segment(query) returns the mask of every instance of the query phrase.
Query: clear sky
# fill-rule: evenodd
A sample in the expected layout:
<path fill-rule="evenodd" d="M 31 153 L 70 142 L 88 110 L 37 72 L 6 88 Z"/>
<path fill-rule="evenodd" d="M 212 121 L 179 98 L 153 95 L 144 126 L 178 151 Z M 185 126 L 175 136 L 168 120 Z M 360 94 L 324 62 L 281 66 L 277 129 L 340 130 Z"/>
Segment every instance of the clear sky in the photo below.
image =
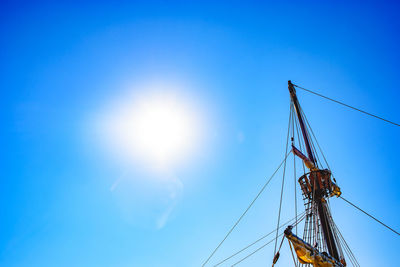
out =
<path fill-rule="evenodd" d="M 1 106 L 0 215 L 0 267 L 23 266 L 200 266 L 240 215 L 283 158 L 289 110 L 287 80 L 400 123 L 399 100 L 400 54 L 399 50 L 400 6 L 396 1 L 231 1 L 110 1 L 42 2 L 2 1 L 0 5 L 0 102 Z M 298 96 L 345 197 L 376 216 L 395 229 L 400 230 L 400 185 L 398 171 L 398 155 L 400 148 L 400 129 L 300 91 Z M 400 238 L 339 199 L 331 199 L 333 217 L 362 266 L 397 266 Z M 213 264 L 273 229 L 276 224 L 282 174 L 279 173 L 213 259 Z M 157 115 L 168 118 L 150 127 L 160 142 L 159 136 L 169 136 L 168 143 L 154 143 L 146 131 L 138 137 L 148 142 L 132 142 L 130 132 L 113 125 L 119 119 L 150 113 L 135 113 L 141 98 L 164 108 Z M 241 266 L 266 266 L 272 263 L 273 246 L 268 246 L 244 262 Z M 285 188 L 282 221 L 293 217 L 293 176 L 289 176 Z M 290 252 L 285 244 L 278 266 L 289 266 Z M 186 128 L 170 128 L 171 122 L 178 125 L 183 122 Z"/>

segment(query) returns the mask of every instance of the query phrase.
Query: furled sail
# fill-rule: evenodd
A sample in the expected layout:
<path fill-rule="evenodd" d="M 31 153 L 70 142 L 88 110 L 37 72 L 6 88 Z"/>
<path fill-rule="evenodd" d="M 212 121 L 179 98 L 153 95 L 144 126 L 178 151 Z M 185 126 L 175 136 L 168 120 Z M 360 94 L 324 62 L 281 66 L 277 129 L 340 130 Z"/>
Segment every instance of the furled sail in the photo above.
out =
<path fill-rule="evenodd" d="M 318 249 L 313 247 L 291 232 L 292 227 L 290 225 L 284 232 L 286 237 L 292 245 L 294 249 L 300 263 L 305 264 L 311 264 L 315 267 L 342 267 L 347 266 L 339 262 L 334 259 L 324 252 L 319 252 Z"/>

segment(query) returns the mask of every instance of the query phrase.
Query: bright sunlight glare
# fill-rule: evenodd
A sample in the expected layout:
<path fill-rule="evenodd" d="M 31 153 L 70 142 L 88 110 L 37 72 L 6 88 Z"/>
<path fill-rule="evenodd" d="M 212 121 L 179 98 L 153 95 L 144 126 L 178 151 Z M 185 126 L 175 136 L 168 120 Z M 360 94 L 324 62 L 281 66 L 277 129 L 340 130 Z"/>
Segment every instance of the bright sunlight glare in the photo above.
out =
<path fill-rule="evenodd" d="M 103 121 L 103 129 L 109 142 L 114 150 L 126 157 L 133 158 L 149 164 L 153 167 L 162 168 L 169 167 L 181 160 L 190 156 L 190 154 L 199 142 L 200 120 L 189 101 L 178 97 L 176 93 L 168 93 L 163 91 L 147 93 L 137 96 L 132 99 L 127 98 L 115 104 L 113 108 L 107 112 L 106 117 Z"/>

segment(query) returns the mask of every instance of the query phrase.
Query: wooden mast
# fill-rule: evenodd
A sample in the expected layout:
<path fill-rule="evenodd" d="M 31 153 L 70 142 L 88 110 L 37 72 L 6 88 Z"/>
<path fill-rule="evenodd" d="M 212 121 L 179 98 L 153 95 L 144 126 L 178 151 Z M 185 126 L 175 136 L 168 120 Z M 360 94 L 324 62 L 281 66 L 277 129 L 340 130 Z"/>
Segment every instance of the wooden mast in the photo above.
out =
<path fill-rule="evenodd" d="M 316 204 L 320 220 L 325 242 L 328 249 L 330 255 L 337 260 L 339 260 L 339 256 L 335 239 L 334 238 L 331 226 L 329 222 L 328 213 L 325 200 L 321 194 L 317 193 L 313 198 L 312 201 Z M 317 163 L 310 144 L 310 139 L 302 116 L 300 107 L 299 102 L 297 98 L 296 92 L 294 87 L 290 80 L 288 82 L 288 87 L 290 94 L 294 107 L 300 126 L 305 144 L 309 160 L 317 167 Z M 316 192 L 321 192 L 319 183 L 315 183 L 316 188 Z"/>

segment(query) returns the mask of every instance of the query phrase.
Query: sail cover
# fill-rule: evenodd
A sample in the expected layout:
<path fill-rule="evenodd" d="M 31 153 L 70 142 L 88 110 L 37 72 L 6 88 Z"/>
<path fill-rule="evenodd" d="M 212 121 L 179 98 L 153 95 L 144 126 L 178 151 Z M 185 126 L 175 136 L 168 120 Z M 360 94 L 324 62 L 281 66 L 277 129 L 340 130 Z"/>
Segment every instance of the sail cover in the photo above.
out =
<path fill-rule="evenodd" d="M 291 232 L 292 227 L 290 225 L 284 232 L 286 237 L 293 246 L 294 249 L 300 263 L 305 264 L 311 264 L 315 267 L 344 267 L 344 265 L 328 255 L 326 252 L 320 252 L 309 244 L 304 241 Z"/>

